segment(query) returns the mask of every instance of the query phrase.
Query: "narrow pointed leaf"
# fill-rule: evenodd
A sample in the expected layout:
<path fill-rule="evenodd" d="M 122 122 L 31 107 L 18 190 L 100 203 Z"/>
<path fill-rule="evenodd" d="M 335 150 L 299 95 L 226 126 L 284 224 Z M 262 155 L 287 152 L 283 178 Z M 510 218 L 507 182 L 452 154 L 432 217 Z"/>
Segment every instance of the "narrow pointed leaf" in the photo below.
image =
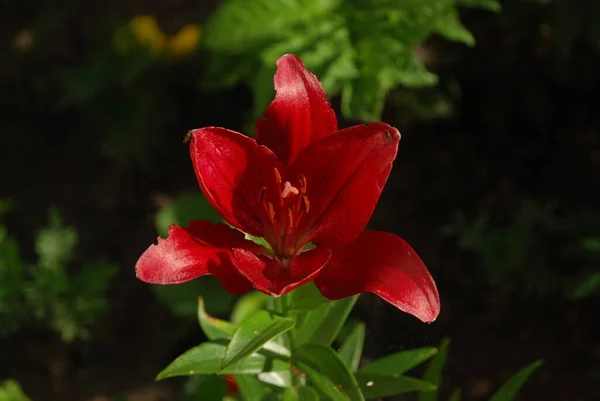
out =
<path fill-rule="evenodd" d="M 240 375 L 235 375 L 236 383 L 238 387 L 239 391 L 242 396 L 244 400 L 262 400 L 266 393 L 266 388 L 263 383 L 260 382 L 256 376 L 244 374 L 238 374 Z"/>
<path fill-rule="evenodd" d="M 335 301 L 333 306 L 322 323 L 318 327 L 312 339 L 312 342 L 324 345 L 331 345 L 338 335 L 343 325 L 355 304 L 358 298 L 358 294 L 354 296 Z"/>
<path fill-rule="evenodd" d="M 538 360 L 521 369 L 521 370 L 514 375 L 497 390 L 492 396 L 489 401 L 512 401 L 515 397 L 528 378 L 543 362 L 543 360 Z"/>
<path fill-rule="evenodd" d="M 385 374 L 402 374 L 419 365 L 435 355 L 439 351 L 435 348 L 431 347 L 425 347 L 421 348 L 415 349 L 400 352 L 384 357 L 369 364 L 360 369 L 360 373 Z"/>
<path fill-rule="evenodd" d="M 417 391 L 424 392 L 429 392 L 437 390 L 437 386 L 425 381 L 401 375 L 386 375 L 366 373 L 356 373 L 356 378 L 366 399 L 370 399 Z"/>
<path fill-rule="evenodd" d="M 225 369 L 252 354 L 259 349 L 266 343 L 277 336 L 282 334 L 289 330 L 295 325 L 292 319 L 275 315 L 266 311 L 259 311 L 240 324 L 227 347 L 223 361 L 222 369 Z"/>
<path fill-rule="evenodd" d="M 225 339 L 231 339 L 237 328 L 238 327 L 230 322 L 215 318 L 207 314 L 204 308 L 204 304 L 202 298 L 199 299 L 198 313 L 198 317 L 202 330 L 210 340 Z M 280 341 L 278 337 L 269 341 L 262 346 L 263 349 L 284 357 L 290 357 L 290 347 L 288 343 Z"/>
<path fill-rule="evenodd" d="M 332 381 L 316 368 L 302 362 L 298 361 L 294 364 L 305 373 L 315 387 L 317 388 L 330 399 L 334 401 L 348 401 L 348 398 L 345 393 L 332 382 Z"/>
<path fill-rule="evenodd" d="M 429 363 L 428 367 L 423 377 L 424 380 L 433 384 L 439 386 L 441 382 L 442 371 L 446 361 L 450 340 L 447 338 L 442 341 L 438 349 L 438 352 L 432 360 Z M 431 392 L 422 392 L 419 396 L 419 401 L 437 401 L 438 395 L 436 390 Z"/>
<path fill-rule="evenodd" d="M 365 336 L 365 324 L 361 322 L 358 322 L 343 342 L 339 352 L 341 358 L 351 370 L 352 372 L 356 372 L 359 366 L 361 355 L 362 354 Z"/>
<path fill-rule="evenodd" d="M 357 380 L 349 369 L 334 350 L 326 346 L 312 343 L 306 344 L 296 350 L 294 361 L 295 366 L 304 371 L 314 384 L 326 394 L 335 400 L 340 399 L 354 401 L 358 401 L 365 400 L 358 386 Z"/>
<path fill-rule="evenodd" d="M 330 301 L 313 310 L 302 313 L 297 318 L 299 326 L 294 332 L 295 338 L 295 342 L 297 345 L 301 345 L 305 343 L 311 342 L 317 330 L 326 319 L 334 306 L 334 302 Z"/>
<path fill-rule="evenodd" d="M 320 399 L 318 392 L 312 388 L 307 386 L 303 386 L 298 388 L 293 387 L 289 387 L 284 391 L 282 401 L 319 401 Z"/>
<path fill-rule="evenodd" d="M 251 355 L 245 359 L 222 369 L 222 363 L 225 353 L 225 345 L 213 342 L 206 342 L 187 351 L 176 359 L 162 371 L 157 375 L 157 380 L 178 376 L 184 376 L 200 374 L 216 374 L 235 373 L 256 374 L 269 370 L 280 371 L 285 370 L 290 368 L 290 362 L 283 359 L 272 357 L 257 353 Z"/>
<path fill-rule="evenodd" d="M 281 371 L 279 372 L 264 372 L 259 374 L 258 379 L 262 382 L 270 384 L 279 387 L 285 388 L 291 386 L 292 380 L 291 371 Z"/>
<path fill-rule="evenodd" d="M 235 325 L 229 322 L 209 316 L 206 312 L 204 302 L 202 296 L 198 300 L 198 318 L 200 326 L 209 340 L 224 339 L 230 339 L 233 335 L 236 329 Z"/>

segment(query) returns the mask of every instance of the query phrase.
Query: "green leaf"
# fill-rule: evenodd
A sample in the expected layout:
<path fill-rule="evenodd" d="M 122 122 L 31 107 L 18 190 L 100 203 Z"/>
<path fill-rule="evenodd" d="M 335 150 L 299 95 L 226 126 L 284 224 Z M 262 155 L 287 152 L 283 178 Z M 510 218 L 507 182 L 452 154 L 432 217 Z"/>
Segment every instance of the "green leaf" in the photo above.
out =
<path fill-rule="evenodd" d="M 514 375 L 497 390 L 492 396 L 489 401 L 512 401 L 515 397 L 528 378 L 543 362 L 543 360 L 539 360 L 530 364 L 523 368 Z"/>
<path fill-rule="evenodd" d="M 224 339 L 230 339 L 233 335 L 236 329 L 235 325 L 229 322 L 209 316 L 205 310 L 203 298 L 199 296 L 198 301 L 198 320 L 201 328 L 209 340 Z"/>
<path fill-rule="evenodd" d="M 340 357 L 350 368 L 352 372 L 356 372 L 359 366 L 364 344 L 365 334 L 365 323 L 359 322 L 354 327 L 342 344 L 339 351 Z"/>
<path fill-rule="evenodd" d="M 155 223 L 157 230 L 162 237 L 167 237 L 167 228 L 174 223 L 182 226 L 187 226 L 188 222 L 194 220 L 208 220 L 217 223 L 222 221 L 221 217 L 202 193 L 199 192 L 195 193 L 182 195 L 172 200 L 158 211 L 155 218 Z"/>
<path fill-rule="evenodd" d="M 459 6 L 472 7 L 476 7 L 486 9 L 493 12 L 501 12 L 501 7 L 500 3 L 496 0 L 455 0 L 455 4 Z"/>
<path fill-rule="evenodd" d="M 307 386 L 303 386 L 298 388 L 292 387 L 288 387 L 284 392 L 282 398 L 283 401 L 319 401 L 320 399 L 318 392 L 312 388 Z"/>
<path fill-rule="evenodd" d="M 290 318 L 278 316 L 272 313 L 265 311 L 258 311 L 239 325 L 227 347 L 223 361 L 222 368 L 225 369 L 250 355 L 259 349 L 270 340 L 282 334 L 291 329 L 294 325 L 294 321 Z"/>
<path fill-rule="evenodd" d="M 290 295 L 290 304 L 287 310 L 294 311 L 310 311 L 330 301 L 323 297 L 313 282 L 310 282 L 292 291 Z"/>
<path fill-rule="evenodd" d="M 230 373 L 239 374 L 257 374 L 266 371 L 281 371 L 290 369 L 290 363 L 282 358 L 269 356 L 259 353 L 255 353 L 236 363 L 225 368 L 222 368 L 226 347 L 224 344 L 213 342 L 206 342 L 187 351 L 177 358 L 162 371 L 157 375 L 157 380 L 178 376 L 185 376 L 203 374 L 226 374 Z"/>
<path fill-rule="evenodd" d="M 231 315 L 231 322 L 236 325 L 238 325 L 256 312 L 265 306 L 269 298 L 266 294 L 256 291 L 252 291 L 240 297 L 239 298 L 233 308 Z"/>
<path fill-rule="evenodd" d="M 272 42 L 279 39 L 287 37 L 295 26 L 302 23 L 314 21 L 319 17 L 334 14 L 334 10 L 339 6 L 341 0 L 306 0 L 284 1 L 262 0 L 231 0 L 222 3 L 212 14 L 206 24 L 203 39 L 203 43 L 212 50 L 233 53 L 243 53 L 256 49 L 262 44 Z"/>
<path fill-rule="evenodd" d="M 356 374 L 356 378 L 366 399 L 370 399 L 417 391 L 422 392 L 429 392 L 437 390 L 437 386 L 429 382 L 401 375 L 388 375 L 365 373 L 360 372 Z"/>
<path fill-rule="evenodd" d="M 317 308 L 316 309 L 298 314 L 297 318 L 298 324 L 297 328 L 293 332 L 295 343 L 298 345 L 311 342 L 314 335 L 320 325 L 324 322 L 334 305 L 334 302 L 330 301 Z"/>
<path fill-rule="evenodd" d="M 285 388 L 291 386 L 292 382 L 292 375 L 290 371 L 280 371 L 278 372 L 263 372 L 258 375 L 258 379 L 263 382 L 279 387 Z"/>
<path fill-rule="evenodd" d="M 198 319 L 201 327 L 206 336 L 211 340 L 223 339 L 228 340 L 232 338 L 237 329 L 237 326 L 230 322 L 215 318 L 207 314 L 204 308 L 203 299 L 200 297 L 198 301 Z M 290 352 L 289 347 L 285 347 L 275 340 L 278 339 L 274 339 L 263 344 L 262 348 L 266 351 L 285 357 L 290 357 Z"/>
<path fill-rule="evenodd" d="M 404 351 L 393 354 L 374 361 L 360 369 L 360 373 L 383 374 L 401 374 L 419 365 L 433 356 L 439 351 L 436 348 L 430 347 L 421 348 Z"/>
<path fill-rule="evenodd" d="M 415 7 L 421 7 L 438 2 L 440 0 L 359 0 L 355 1 L 352 1 L 353 5 L 359 10 L 364 11 L 387 11 L 405 9 L 409 9 Z"/>
<path fill-rule="evenodd" d="M 353 296 L 333 302 L 333 306 L 323 321 L 318 325 L 317 329 L 312 338 L 312 342 L 324 345 L 331 345 L 338 335 L 343 325 L 355 304 L 358 299 L 358 295 Z"/>
<path fill-rule="evenodd" d="M 227 394 L 227 386 L 223 377 L 216 375 L 199 375 L 190 377 L 184 385 L 182 397 L 177 399 L 180 401 L 198 401 L 200 394 L 203 401 L 222 401 Z"/>
<path fill-rule="evenodd" d="M 30 401 L 30 399 L 23 391 L 21 387 L 17 381 L 13 380 L 7 380 L 0 383 L 0 401 Z"/>
<path fill-rule="evenodd" d="M 433 384 L 439 387 L 441 381 L 442 371 L 446 361 L 450 340 L 447 338 L 442 341 L 438 349 L 438 352 L 432 360 L 429 363 L 428 367 L 423 377 L 424 380 Z M 419 395 L 419 401 L 437 401 L 437 392 L 424 392 Z"/>
<path fill-rule="evenodd" d="M 460 20 L 457 10 L 452 6 L 448 6 L 443 15 L 436 19 L 434 27 L 434 31 L 450 40 L 463 43 L 470 46 L 475 46 L 475 40 L 471 33 L 466 29 Z"/>
<path fill-rule="evenodd" d="M 335 400 L 347 400 L 355 401 L 365 400 L 358 386 L 357 380 L 349 369 L 334 350 L 327 346 L 309 343 L 304 345 L 297 349 L 294 355 L 294 365 L 304 372 L 316 386 L 327 395 Z"/>
<path fill-rule="evenodd" d="M 265 397 L 267 390 L 263 383 L 260 382 L 257 377 L 249 375 L 244 374 L 235 374 L 236 382 L 243 399 L 248 401 L 253 400 L 261 400 Z"/>
<path fill-rule="evenodd" d="M 54 271 L 62 271 L 66 268 L 66 264 L 71 261 L 75 254 L 75 250 L 78 240 L 78 236 L 75 228 L 64 225 L 61 215 L 56 207 L 50 207 L 48 213 L 48 217 L 49 223 L 47 228 L 42 229 L 38 232 L 35 244 L 35 250 L 39 257 L 38 265 L 42 268 Z"/>

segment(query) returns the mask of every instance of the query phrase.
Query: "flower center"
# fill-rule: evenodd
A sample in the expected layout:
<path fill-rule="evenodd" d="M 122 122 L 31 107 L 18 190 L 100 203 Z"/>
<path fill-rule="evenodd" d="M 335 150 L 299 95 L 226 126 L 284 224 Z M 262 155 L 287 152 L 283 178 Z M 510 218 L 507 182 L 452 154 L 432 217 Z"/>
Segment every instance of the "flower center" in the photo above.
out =
<path fill-rule="evenodd" d="M 259 202 L 262 206 L 265 213 L 264 220 L 265 225 L 270 227 L 265 238 L 271 246 L 277 257 L 288 259 L 296 255 L 302 248 L 305 244 L 299 243 L 297 234 L 300 221 L 305 214 L 309 212 L 310 207 L 310 203 L 306 195 L 307 183 L 305 176 L 301 174 L 297 177 L 296 186 L 289 181 L 283 182 L 281 175 L 278 169 L 274 167 L 274 174 L 276 187 L 274 192 L 268 191 L 275 199 L 267 200 L 267 187 L 263 187 L 259 194 Z M 275 200 L 274 204 L 271 200 Z"/>

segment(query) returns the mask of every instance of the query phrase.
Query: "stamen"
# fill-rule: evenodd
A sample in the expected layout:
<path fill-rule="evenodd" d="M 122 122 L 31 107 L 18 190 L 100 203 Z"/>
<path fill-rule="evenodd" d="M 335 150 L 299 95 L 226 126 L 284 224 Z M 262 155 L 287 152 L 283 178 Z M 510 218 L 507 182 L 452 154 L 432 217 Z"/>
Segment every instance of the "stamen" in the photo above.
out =
<path fill-rule="evenodd" d="M 294 223 L 293 219 L 293 215 L 292 210 L 288 208 L 288 220 L 289 228 L 292 229 L 293 227 L 293 223 Z"/>
<path fill-rule="evenodd" d="M 305 194 L 307 189 L 307 184 L 305 176 L 302 174 L 301 173 L 299 177 L 300 185 L 300 191 L 303 193 L 301 194 Z"/>
<path fill-rule="evenodd" d="M 277 185 L 281 185 L 282 181 L 280 173 L 276 167 L 275 166 L 274 171 L 275 177 Z"/>
<path fill-rule="evenodd" d="M 303 195 L 302 198 L 304 209 L 305 213 L 308 213 L 310 209 L 310 203 L 307 197 L 308 196 Z"/>
<path fill-rule="evenodd" d="M 291 185 L 289 181 L 286 181 L 284 185 L 284 188 L 281 195 L 284 199 L 290 195 L 291 194 L 297 195 L 299 194 L 299 190 L 293 186 Z"/>
<path fill-rule="evenodd" d="M 269 213 L 269 215 L 272 221 L 275 221 L 275 213 L 273 205 L 271 202 L 267 202 L 268 209 Z"/>

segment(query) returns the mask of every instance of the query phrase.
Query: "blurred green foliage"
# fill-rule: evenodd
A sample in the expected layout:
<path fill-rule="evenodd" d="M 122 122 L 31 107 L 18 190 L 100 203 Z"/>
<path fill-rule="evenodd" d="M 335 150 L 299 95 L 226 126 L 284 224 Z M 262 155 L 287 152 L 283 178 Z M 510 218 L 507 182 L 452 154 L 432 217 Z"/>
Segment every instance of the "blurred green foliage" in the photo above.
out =
<path fill-rule="evenodd" d="M 522 368 L 502 384 L 490 397 L 488 401 L 513 401 L 531 374 L 539 368 L 544 361 L 538 360 Z M 447 361 L 450 343 L 450 339 L 444 339 L 438 349 L 438 353 L 431 359 L 423 377 L 424 380 L 436 384 L 438 388 L 442 385 L 443 379 L 443 371 Z M 441 401 L 437 390 L 430 392 L 424 392 L 419 394 L 419 401 Z M 461 392 L 458 387 L 452 393 L 448 401 L 461 401 Z"/>
<path fill-rule="evenodd" d="M 6 380 L 0 384 L 0 401 L 31 401 L 29 397 L 24 393 L 20 386 L 18 382 L 13 380 Z"/>
<path fill-rule="evenodd" d="M 445 235 L 457 237 L 460 248 L 476 254 L 487 284 L 497 292 L 505 296 L 514 294 L 543 296 L 553 294 L 560 294 L 567 298 L 577 299 L 600 294 L 600 238 L 597 233 L 597 229 L 600 225 L 600 216 L 588 215 L 559 217 L 557 203 L 552 201 L 542 202 L 525 199 L 517 209 L 504 219 L 500 219 L 490 211 L 483 211 L 471 221 L 460 211 L 455 212 L 452 223 L 442 229 Z"/>
<path fill-rule="evenodd" d="M 72 227 L 64 225 L 57 209 L 49 208 L 49 225 L 39 230 L 35 241 L 36 263 L 32 265 L 21 259 L 16 241 L 8 233 L 6 227 L 0 225 L 0 336 L 6 336 L 16 332 L 26 325 L 36 323 L 51 327 L 66 342 L 86 338 L 90 335 L 89 326 L 107 311 L 107 288 L 111 278 L 116 274 L 116 266 L 108 262 L 100 261 L 85 263 L 76 270 L 71 270 L 75 257 L 78 238 L 76 230 Z M 10 210 L 10 202 L 3 200 L 0 204 L 0 218 Z"/>
<path fill-rule="evenodd" d="M 461 23 L 458 13 L 458 6 L 479 7 L 499 12 L 499 3 L 493 0 L 456 1 L 452 0 L 326 0 L 304 0 L 298 1 L 276 0 L 226 0 L 211 16 L 206 25 L 204 44 L 211 52 L 205 81 L 211 85 L 229 86 L 241 81 L 249 82 L 254 91 L 254 116 L 260 115 L 273 97 L 271 82 L 277 58 L 286 53 L 295 53 L 304 61 L 306 66 L 318 76 L 330 98 L 341 94 L 342 113 L 348 118 L 374 122 L 380 118 L 386 95 L 390 90 L 399 86 L 417 88 L 435 85 L 437 81 L 436 75 L 427 70 L 418 49 L 430 35 L 436 33 L 450 40 L 473 46 L 475 39 Z"/>

